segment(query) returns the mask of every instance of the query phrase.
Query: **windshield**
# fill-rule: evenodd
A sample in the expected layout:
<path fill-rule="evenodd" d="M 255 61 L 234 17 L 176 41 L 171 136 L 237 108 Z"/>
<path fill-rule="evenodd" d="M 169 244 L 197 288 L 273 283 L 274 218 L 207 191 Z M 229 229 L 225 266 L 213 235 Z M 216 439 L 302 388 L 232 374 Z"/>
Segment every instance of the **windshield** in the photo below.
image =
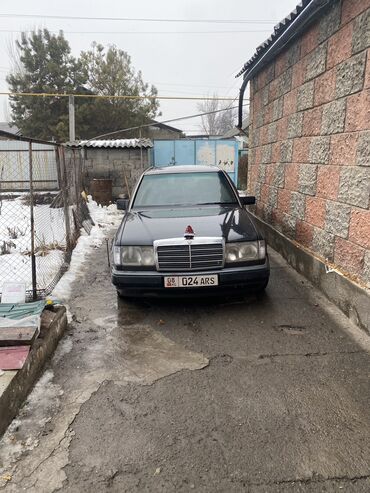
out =
<path fill-rule="evenodd" d="M 171 173 L 148 175 L 144 176 L 136 195 L 133 205 L 134 208 L 139 208 L 155 206 L 175 206 L 186 205 L 219 204 L 236 204 L 237 200 L 234 192 L 223 173 L 207 172 L 190 172 L 188 173 Z"/>

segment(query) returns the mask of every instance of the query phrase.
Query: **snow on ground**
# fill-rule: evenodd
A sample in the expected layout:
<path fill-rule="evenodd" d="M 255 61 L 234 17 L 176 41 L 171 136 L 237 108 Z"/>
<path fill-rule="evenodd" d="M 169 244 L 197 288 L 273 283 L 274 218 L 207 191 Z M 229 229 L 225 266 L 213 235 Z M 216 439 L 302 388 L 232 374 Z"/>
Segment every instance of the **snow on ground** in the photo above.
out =
<path fill-rule="evenodd" d="M 88 236 L 82 229 L 81 235 L 73 252 L 69 268 L 58 283 L 52 293 L 53 296 L 64 302 L 70 299 L 72 283 L 83 271 L 83 264 L 88 254 L 95 248 L 99 248 L 107 235 L 108 231 L 112 228 L 117 228 L 122 218 L 122 213 L 118 212 L 116 206 L 112 204 L 104 207 L 100 206 L 89 196 L 88 203 L 90 214 L 95 224 Z"/>
<path fill-rule="evenodd" d="M 3 282 L 12 281 L 25 282 L 27 291 L 28 290 L 32 289 L 31 258 L 28 253 L 24 254 L 13 252 L 10 255 L 0 255 L 0 265 L 1 279 Z M 41 288 L 47 287 L 52 281 L 64 262 L 64 255 L 62 250 L 50 250 L 47 255 L 36 257 L 37 283 L 38 287 Z M 2 283 L 0 286 L 0 293 L 1 291 Z"/>
<path fill-rule="evenodd" d="M 32 288 L 31 263 L 30 253 L 31 245 L 30 207 L 24 201 L 28 194 L 22 194 L 15 198 L 2 199 L 0 203 L 0 272 L 2 281 L 16 281 L 25 282 L 27 291 Z M 65 234 L 64 213 L 62 208 L 51 208 L 47 205 L 35 205 L 34 210 L 36 265 L 38 286 L 42 288 L 51 283 L 64 261 Z"/>
<path fill-rule="evenodd" d="M 1 293 L 2 282 L 11 281 L 25 282 L 27 291 L 32 288 L 31 263 L 30 249 L 31 245 L 30 208 L 24 202 L 26 193 L 14 198 L 7 193 L 8 198 L 0 201 L 0 291 Z M 64 212 L 62 208 L 51 208 L 47 205 L 36 205 L 34 209 L 37 282 L 38 288 L 45 288 L 52 282 L 64 263 L 64 250 L 66 243 Z M 101 207 L 89 197 L 88 207 L 95 224 L 89 237 L 83 230 L 73 253 L 71 264 L 70 268 L 56 288 L 55 295 L 62 299 L 67 299 L 69 295 L 69 285 L 73 280 L 88 251 L 100 245 L 108 228 L 118 223 L 123 214 L 118 213 L 115 205 Z M 4 246 L 8 253 L 1 254 Z"/>

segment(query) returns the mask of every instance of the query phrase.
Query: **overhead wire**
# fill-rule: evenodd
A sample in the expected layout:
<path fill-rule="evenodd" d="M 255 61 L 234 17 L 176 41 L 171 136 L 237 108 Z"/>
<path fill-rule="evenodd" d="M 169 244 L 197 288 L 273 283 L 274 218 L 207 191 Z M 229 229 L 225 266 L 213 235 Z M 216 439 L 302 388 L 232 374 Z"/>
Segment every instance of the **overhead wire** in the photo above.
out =
<path fill-rule="evenodd" d="M 164 124 L 176 122 L 208 115 L 208 114 L 212 114 L 217 113 L 231 109 L 239 108 L 235 106 L 233 107 L 229 107 L 221 109 L 215 110 L 210 111 L 187 116 L 170 119 L 160 122 L 150 123 L 133 127 L 123 129 L 103 134 L 93 137 L 86 141 L 86 143 L 97 139 L 101 139 L 109 136 L 116 135 L 128 131 L 146 128 L 151 126 L 155 126 L 155 124 Z M 243 106 L 248 106 L 248 104 L 243 104 Z"/>
<path fill-rule="evenodd" d="M 229 34 L 262 33 L 266 33 L 271 31 L 271 29 L 252 30 L 248 30 L 208 31 L 66 31 L 62 29 L 57 31 L 55 30 L 50 30 L 51 33 L 58 34 L 61 30 L 65 34 L 76 34 L 81 35 L 85 34 L 114 35 L 139 34 L 138 35 L 169 34 Z M 7 33 L 15 33 L 32 32 L 34 29 L 22 30 L 0 29 L 0 32 Z"/>
<path fill-rule="evenodd" d="M 224 97 L 198 96 L 169 96 L 147 95 L 119 95 L 85 94 L 63 93 L 39 93 L 17 92 L 3 91 L 5 92 L 0 92 L 0 95 L 6 96 L 21 97 L 66 97 L 73 96 L 77 98 L 89 98 L 110 99 L 133 100 L 149 99 L 150 100 L 158 99 L 163 100 L 206 100 L 213 101 L 211 100 L 226 101 L 233 101 L 233 98 Z"/>
<path fill-rule="evenodd" d="M 144 22 L 189 23 L 201 23 L 224 24 L 266 24 L 275 23 L 275 20 L 265 19 L 187 19 L 149 18 L 139 18 L 117 17 L 102 17 L 84 16 L 62 15 L 38 14 L 25 14 L 5 13 L 1 13 L 0 18 L 33 18 L 65 20 L 86 20 L 109 21 L 123 21 Z"/>
<path fill-rule="evenodd" d="M 219 113 L 225 111 L 238 108 L 238 106 L 231 106 L 237 97 L 233 98 L 227 98 L 232 103 L 225 108 L 214 110 L 207 112 L 203 112 L 191 115 L 169 119 L 159 122 L 155 122 L 158 124 L 166 124 L 190 119 L 197 118 L 211 114 Z M 153 122 L 147 124 L 121 129 L 116 131 L 103 134 L 91 138 L 86 142 L 90 142 L 92 140 L 99 139 L 110 136 L 133 130 L 141 129 L 155 125 Z M 43 96 L 43 94 L 37 93 L 20 93 L 20 95 Z M 48 94 L 47 96 L 68 96 L 70 95 L 64 94 Z M 225 100 L 226 98 L 196 98 L 199 99 L 212 99 Z M 10 93 L 0 92 L 0 95 L 6 95 L 17 94 L 15 93 Z M 94 97 L 99 97 L 99 95 L 77 95 L 83 97 L 87 96 Z M 195 99 L 193 98 L 178 98 L 172 97 L 169 99 Z M 111 98 L 114 96 L 102 96 L 107 98 Z M 243 107 L 248 106 L 247 102 Z"/>

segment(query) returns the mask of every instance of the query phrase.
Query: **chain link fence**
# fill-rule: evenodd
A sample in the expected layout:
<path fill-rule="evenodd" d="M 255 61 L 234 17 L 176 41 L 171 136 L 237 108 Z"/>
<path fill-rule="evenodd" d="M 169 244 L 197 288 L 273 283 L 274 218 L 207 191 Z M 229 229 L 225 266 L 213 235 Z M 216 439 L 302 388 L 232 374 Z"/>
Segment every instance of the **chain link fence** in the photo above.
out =
<path fill-rule="evenodd" d="M 0 295 L 4 281 L 17 281 L 26 284 L 27 299 L 36 299 L 44 297 L 50 293 L 68 266 L 72 250 L 78 238 L 81 226 L 89 231 L 91 224 L 88 208 L 82 194 L 83 161 L 78 150 L 71 150 L 53 143 L 13 136 L 4 132 L 0 132 Z"/>

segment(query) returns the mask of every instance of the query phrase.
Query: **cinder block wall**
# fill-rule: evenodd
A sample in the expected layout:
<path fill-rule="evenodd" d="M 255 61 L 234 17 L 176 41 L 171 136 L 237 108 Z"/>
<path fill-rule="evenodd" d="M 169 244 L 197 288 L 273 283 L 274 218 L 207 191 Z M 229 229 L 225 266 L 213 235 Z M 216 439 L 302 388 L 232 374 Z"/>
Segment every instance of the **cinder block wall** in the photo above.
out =
<path fill-rule="evenodd" d="M 333 1 L 330 10 L 251 81 L 251 116 L 248 190 L 257 196 L 256 214 L 275 228 L 308 249 L 318 257 L 333 263 L 342 271 L 361 284 L 370 285 L 370 33 L 370 0 Z"/>
<path fill-rule="evenodd" d="M 143 148 L 141 153 L 139 148 L 132 149 L 128 148 L 117 149 L 107 148 L 86 148 L 84 152 L 85 162 L 85 184 L 89 190 L 92 179 L 97 178 L 101 178 L 112 179 L 112 190 L 113 200 L 122 197 L 127 197 L 128 195 L 126 184 L 126 178 L 130 189 L 132 191 L 138 179 L 144 170 L 149 166 L 148 155 L 148 149 Z"/>

